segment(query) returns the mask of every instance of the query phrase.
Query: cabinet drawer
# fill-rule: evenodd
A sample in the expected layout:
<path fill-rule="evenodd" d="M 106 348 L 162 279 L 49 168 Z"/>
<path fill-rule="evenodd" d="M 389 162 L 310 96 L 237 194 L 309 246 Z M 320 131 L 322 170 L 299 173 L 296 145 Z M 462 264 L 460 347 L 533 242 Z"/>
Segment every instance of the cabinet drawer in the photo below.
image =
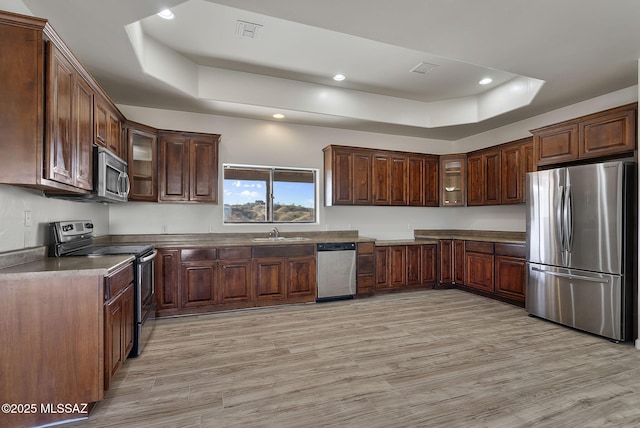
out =
<path fill-rule="evenodd" d="M 357 259 L 357 275 L 374 275 L 374 254 L 358 254 Z"/>
<path fill-rule="evenodd" d="M 372 242 L 366 242 L 364 243 L 358 243 L 357 246 L 357 250 L 358 254 L 373 254 L 374 250 L 374 243 Z"/>
<path fill-rule="evenodd" d="M 473 252 L 489 254 L 493 254 L 494 250 L 494 245 L 492 242 L 476 241 L 465 241 L 465 248 L 466 252 Z"/>
<path fill-rule="evenodd" d="M 288 245 L 285 244 L 281 245 L 271 245 L 257 246 L 253 247 L 253 258 L 276 257 L 298 257 L 311 256 L 315 255 L 315 245 Z"/>
<path fill-rule="evenodd" d="M 249 246 L 240 246 L 238 247 L 226 247 L 218 249 L 218 256 L 219 260 L 231 260 L 246 259 L 250 259 L 252 254 L 251 247 Z"/>
<path fill-rule="evenodd" d="M 133 264 L 131 263 L 125 267 L 111 275 L 105 278 L 105 300 L 109 300 L 116 296 L 130 284 L 134 281 L 134 271 Z"/>
<path fill-rule="evenodd" d="M 198 248 L 194 249 L 185 249 L 181 250 L 181 261 L 196 261 L 215 260 L 217 259 L 218 249 L 216 248 Z"/>
<path fill-rule="evenodd" d="M 526 254 L 526 245 L 522 244 L 500 243 L 495 243 L 495 254 L 498 255 L 509 256 L 519 258 L 525 258 Z"/>

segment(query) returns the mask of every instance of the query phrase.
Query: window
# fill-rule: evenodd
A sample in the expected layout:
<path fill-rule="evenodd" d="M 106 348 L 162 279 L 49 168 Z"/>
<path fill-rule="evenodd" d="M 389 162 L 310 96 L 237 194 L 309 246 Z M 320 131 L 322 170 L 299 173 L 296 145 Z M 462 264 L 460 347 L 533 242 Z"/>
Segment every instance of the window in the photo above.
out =
<path fill-rule="evenodd" d="M 317 170 L 224 164 L 223 200 L 224 204 L 224 223 L 315 223 L 317 219 L 317 209 L 316 184 Z"/>

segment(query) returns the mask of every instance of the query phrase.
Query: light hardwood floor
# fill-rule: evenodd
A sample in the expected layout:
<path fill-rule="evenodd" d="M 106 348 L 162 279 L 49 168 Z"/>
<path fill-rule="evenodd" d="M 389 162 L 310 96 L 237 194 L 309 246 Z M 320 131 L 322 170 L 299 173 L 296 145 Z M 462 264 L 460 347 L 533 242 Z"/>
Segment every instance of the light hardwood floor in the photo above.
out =
<path fill-rule="evenodd" d="M 527 316 L 523 309 L 457 290 L 426 290 L 337 302 L 269 308 L 160 320 L 142 356 L 126 361 L 104 401 L 98 404 L 87 421 L 66 425 L 79 428 L 100 427 L 367 427 L 636 427 L 640 426 L 640 352 L 630 343 L 620 344 Z"/>

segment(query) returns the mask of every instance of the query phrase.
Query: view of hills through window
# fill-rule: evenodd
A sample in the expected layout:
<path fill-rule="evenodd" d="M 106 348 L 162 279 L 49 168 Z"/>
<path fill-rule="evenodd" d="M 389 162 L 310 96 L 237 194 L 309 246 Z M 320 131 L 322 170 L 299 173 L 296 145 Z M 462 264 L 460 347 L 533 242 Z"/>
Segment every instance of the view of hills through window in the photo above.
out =
<path fill-rule="evenodd" d="M 315 170 L 273 168 L 224 165 L 224 172 L 223 198 L 224 206 L 224 223 L 312 223 L 316 221 L 316 174 Z"/>

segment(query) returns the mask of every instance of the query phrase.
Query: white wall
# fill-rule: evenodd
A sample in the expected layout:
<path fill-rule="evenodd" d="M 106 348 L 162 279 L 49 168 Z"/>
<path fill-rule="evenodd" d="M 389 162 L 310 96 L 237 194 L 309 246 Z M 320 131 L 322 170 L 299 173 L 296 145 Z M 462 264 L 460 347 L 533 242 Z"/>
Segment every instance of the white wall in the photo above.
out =
<path fill-rule="evenodd" d="M 349 145 L 439 154 L 451 152 L 451 142 L 318 127 L 153 109 L 120 105 L 120 109 L 129 119 L 159 128 L 218 133 L 222 135 L 220 147 L 220 162 L 265 165 L 316 168 L 322 175 L 323 165 L 322 149 L 329 144 Z M 382 239 L 413 238 L 413 229 L 463 227 L 485 229 L 524 230 L 524 212 L 522 207 L 481 207 L 474 209 L 398 207 L 324 207 L 321 197 L 320 222 L 316 225 L 284 225 L 281 230 L 358 230 L 361 235 Z M 143 233 L 161 233 L 165 225 L 170 233 L 194 233 L 249 231 L 266 232 L 272 228 L 266 225 L 222 225 L 222 201 L 217 205 L 166 205 L 131 203 L 124 206 L 116 205 L 110 206 L 110 232 L 114 234 Z M 323 194 L 322 182 L 319 194 Z"/>
<path fill-rule="evenodd" d="M 635 86 L 626 89 L 454 142 L 407 137 L 229 117 L 154 109 L 123 105 L 119 106 L 127 118 L 162 129 L 187 130 L 221 134 L 220 163 L 234 163 L 317 168 L 322 175 L 323 165 L 322 148 L 330 144 L 347 145 L 439 154 L 465 152 L 530 136 L 529 130 L 542 126 L 616 106 L 637 101 L 638 90 Z M 414 229 L 447 228 L 516 231 L 525 231 L 525 206 L 426 208 L 406 207 L 324 207 L 321 202 L 319 225 L 284 225 L 282 230 L 358 230 L 360 235 L 381 239 L 411 238 Z M 109 206 L 109 230 L 111 234 L 162 233 L 165 227 L 171 233 L 243 232 L 267 232 L 271 227 L 264 225 L 222 225 L 222 201 L 217 205 L 190 205 L 135 203 Z"/>
<path fill-rule="evenodd" d="M 8 185 L 0 185 L 0 252 L 48 244 L 48 233 L 47 224 L 52 221 L 67 220 L 80 220 L 88 219 L 94 222 L 96 236 L 108 234 L 109 223 L 108 218 L 108 209 L 105 204 L 75 202 L 48 198 L 44 197 L 42 192 Z M 32 227 L 25 226 L 25 211 L 30 211 Z"/>
<path fill-rule="evenodd" d="M 329 144 L 340 144 L 440 154 L 469 151 L 528 136 L 530 129 L 638 100 L 638 87 L 630 88 L 567 107 L 462 140 L 451 142 L 254 120 L 125 106 L 119 106 L 129 119 L 164 129 L 189 130 L 222 134 L 220 153 L 221 162 L 308 167 L 317 168 L 322 172 L 322 148 Z M 121 205 L 90 204 L 45 198 L 41 192 L 0 184 L 0 252 L 46 244 L 48 240 L 46 225 L 50 221 L 86 218 L 95 221 L 96 235 L 113 234 L 161 233 L 165 224 L 169 233 L 195 233 L 247 231 L 266 232 L 269 226 L 222 226 L 222 205 L 203 205 L 136 203 Z M 282 230 L 358 230 L 361 235 L 382 239 L 409 238 L 413 236 L 413 229 L 446 228 L 519 231 L 525 231 L 524 206 L 428 208 L 405 207 L 326 207 L 320 206 L 320 225 L 283 226 Z M 33 227 L 25 227 L 24 222 L 24 211 L 31 211 Z"/>
<path fill-rule="evenodd" d="M 3 10 L 15 13 L 18 13 L 26 15 L 33 16 L 33 15 L 25 5 L 19 0 L 0 0 L 0 10 Z"/>

